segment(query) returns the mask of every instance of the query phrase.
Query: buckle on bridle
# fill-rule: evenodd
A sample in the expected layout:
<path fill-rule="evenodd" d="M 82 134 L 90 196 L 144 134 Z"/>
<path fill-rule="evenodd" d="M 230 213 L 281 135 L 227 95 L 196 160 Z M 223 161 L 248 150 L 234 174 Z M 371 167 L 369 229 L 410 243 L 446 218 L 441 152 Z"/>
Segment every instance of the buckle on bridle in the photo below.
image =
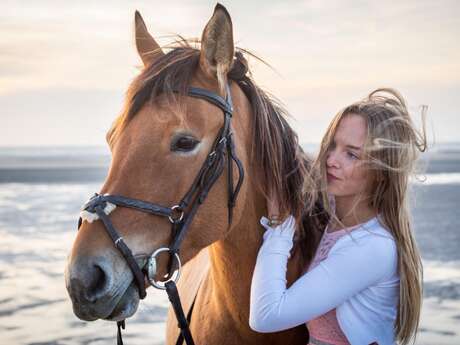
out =
<path fill-rule="evenodd" d="M 184 216 L 184 212 L 179 205 L 175 205 L 171 207 L 172 212 L 170 216 L 168 216 L 168 220 L 169 219 L 171 223 L 176 224 L 182 221 L 182 220 Z M 174 216 L 172 215 L 177 214 Z"/>
<path fill-rule="evenodd" d="M 216 156 L 216 152 L 215 150 L 211 152 L 210 153 L 208 156 L 207 161 L 208 159 L 207 163 L 208 167 L 212 165 L 214 162 L 214 160 Z"/>
<path fill-rule="evenodd" d="M 177 270 L 172 274 L 170 278 L 165 281 L 155 281 L 154 279 L 157 269 L 156 257 L 159 253 L 164 252 L 171 252 L 170 248 L 163 247 L 156 250 L 149 258 L 147 262 L 147 278 L 151 285 L 158 289 L 166 290 L 165 284 L 170 281 L 174 281 L 175 284 L 180 277 L 181 263 L 178 253 L 174 253 L 174 257 L 177 261 Z"/>

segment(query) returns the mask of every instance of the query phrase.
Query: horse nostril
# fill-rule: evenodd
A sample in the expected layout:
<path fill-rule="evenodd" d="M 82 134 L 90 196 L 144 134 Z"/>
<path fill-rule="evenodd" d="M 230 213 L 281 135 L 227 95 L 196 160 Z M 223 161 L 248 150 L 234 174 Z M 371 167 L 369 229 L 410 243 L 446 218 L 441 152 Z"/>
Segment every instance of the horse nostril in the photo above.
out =
<path fill-rule="evenodd" d="M 88 301 L 92 303 L 96 302 L 100 298 L 106 295 L 107 291 L 110 287 L 108 281 L 107 276 L 104 270 L 98 265 L 94 265 L 90 271 L 88 275 L 88 286 L 86 290 L 85 296 Z"/>

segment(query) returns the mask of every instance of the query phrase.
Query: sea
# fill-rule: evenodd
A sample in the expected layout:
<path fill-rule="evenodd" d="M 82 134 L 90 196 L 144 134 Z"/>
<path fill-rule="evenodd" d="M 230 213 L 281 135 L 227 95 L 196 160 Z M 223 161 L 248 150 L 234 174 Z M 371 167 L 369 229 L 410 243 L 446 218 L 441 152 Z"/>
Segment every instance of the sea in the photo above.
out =
<path fill-rule="evenodd" d="M 94 192 L 98 191 L 106 175 L 111 156 L 105 147 L 2 147 L 0 151 L 0 344 L 48 345 L 81 344 L 116 344 L 116 328 L 113 322 L 103 321 L 83 322 L 75 316 L 65 288 L 63 270 L 76 233 L 77 219 L 80 207 Z M 410 202 L 416 239 L 421 251 L 424 267 L 424 295 L 421 320 L 416 344 L 427 345 L 460 344 L 460 143 L 434 144 L 420 159 L 420 173 L 411 180 Z M 164 291 L 149 289 L 148 297 L 142 302 L 136 315 L 129 319 L 124 334 L 125 344 L 163 344 L 165 336 L 165 322 L 169 301 Z M 313 154 L 318 146 L 314 144 L 304 144 L 304 148 Z"/>

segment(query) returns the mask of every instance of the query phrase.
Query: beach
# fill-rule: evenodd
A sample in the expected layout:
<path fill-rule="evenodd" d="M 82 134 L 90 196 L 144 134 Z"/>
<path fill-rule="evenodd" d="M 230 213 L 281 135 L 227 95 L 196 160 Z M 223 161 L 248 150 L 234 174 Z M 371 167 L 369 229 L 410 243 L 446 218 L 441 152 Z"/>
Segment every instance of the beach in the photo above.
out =
<path fill-rule="evenodd" d="M 86 147 L 80 148 L 61 147 L 36 149 L 30 148 L 0 148 L 0 344 L 54 344 L 113 344 L 116 340 L 116 323 L 106 321 L 84 322 L 75 317 L 65 286 L 63 274 L 66 261 L 76 234 L 77 222 L 80 207 L 94 192 L 98 191 L 106 174 L 110 159 L 106 149 Z M 421 250 L 424 266 L 424 299 L 419 333 L 416 343 L 421 345 L 460 344 L 460 219 L 457 208 L 460 203 L 460 144 L 451 144 L 439 148 L 424 157 L 425 172 L 412 181 L 410 199 L 417 242 Z M 163 344 L 166 314 L 169 304 L 166 294 L 162 291 L 149 289 L 147 298 L 141 302 L 139 309 L 133 318 L 128 319 L 124 339 L 126 344 Z"/>

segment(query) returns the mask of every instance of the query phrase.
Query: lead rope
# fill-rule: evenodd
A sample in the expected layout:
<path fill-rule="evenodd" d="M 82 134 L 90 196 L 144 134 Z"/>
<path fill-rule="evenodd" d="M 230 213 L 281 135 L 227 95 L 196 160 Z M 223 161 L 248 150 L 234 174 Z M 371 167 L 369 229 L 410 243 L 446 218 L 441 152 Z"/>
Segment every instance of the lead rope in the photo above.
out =
<path fill-rule="evenodd" d="M 123 321 L 117 321 L 117 345 L 123 345 L 123 343 L 121 329 L 125 329 L 125 320 L 121 320 Z"/>
<path fill-rule="evenodd" d="M 168 295 L 168 298 L 173 307 L 181 334 L 181 344 L 184 339 L 187 345 L 195 345 L 194 341 L 189 328 L 189 322 L 185 316 L 181 303 L 180 299 L 176 285 L 174 281 L 170 281 L 165 283 L 166 291 Z M 125 320 L 117 321 L 117 345 L 123 345 L 122 332 L 125 328 Z"/>

